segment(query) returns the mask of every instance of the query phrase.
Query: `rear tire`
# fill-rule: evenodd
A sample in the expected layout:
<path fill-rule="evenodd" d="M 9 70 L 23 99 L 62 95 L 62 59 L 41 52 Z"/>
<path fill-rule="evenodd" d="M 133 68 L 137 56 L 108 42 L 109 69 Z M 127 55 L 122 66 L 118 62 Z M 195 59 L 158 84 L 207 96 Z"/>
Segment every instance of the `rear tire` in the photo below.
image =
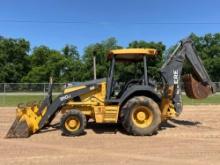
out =
<path fill-rule="evenodd" d="M 60 126 L 60 128 L 63 134 L 63 135 L 70 136 L 78 136 L 83 134 L 86 126 L 87 120 L 86 122 L 86 117 L 81 111 L 77 110 L 71 110 L 67 112 L 61 117 Z"/>
<path fill-rule="evenodd" d="M 156 133 L 158 129 L 161 122 L 161 113 L 158 104 L 150 98 L 143 96 L 137 96 L 127 101 L 127 103 L 122 107 L 120 115 L 122 124 L 125 130 L 130 134 L 138 136 L 150 136 Z"/>

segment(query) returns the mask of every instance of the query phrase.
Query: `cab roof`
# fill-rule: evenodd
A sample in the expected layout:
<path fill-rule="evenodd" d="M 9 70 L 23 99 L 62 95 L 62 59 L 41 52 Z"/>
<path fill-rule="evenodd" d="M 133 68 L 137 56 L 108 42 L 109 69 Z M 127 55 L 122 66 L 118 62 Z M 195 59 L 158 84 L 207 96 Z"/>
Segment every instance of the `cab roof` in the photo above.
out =
<path fill-rule="evenodd" d="M 146 48 L 129 48 L 127 49 L 119 49 L 111 50 L 108 55 L 108 59 L 111 60 L 114 55 L 115 57 L 115 59 L 121 61 L 141 61 L 143 60 L 143 56 L 156 56 L 158 53 L 156 49 Z"/>

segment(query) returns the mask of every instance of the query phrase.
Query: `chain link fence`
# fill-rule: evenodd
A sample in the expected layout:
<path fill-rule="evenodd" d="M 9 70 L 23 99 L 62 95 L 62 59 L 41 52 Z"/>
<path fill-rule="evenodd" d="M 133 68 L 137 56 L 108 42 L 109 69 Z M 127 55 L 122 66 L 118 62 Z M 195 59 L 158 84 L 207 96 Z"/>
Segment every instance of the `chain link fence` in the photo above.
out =
<path fill-rule="evenodd" d="M 37 101 L 43 100 L 46 97 L 48 89 L 49 84 L 47 83 L 0 83 L 0 106 L 15 106 L 20 103 L 23 103 Z M 66 85 L 65 83 L 54 83 L 53 86 L 53 95 L 54 97 L 63 92 L 64 89 Z"/>
<path fill-rule="evenodd" d="M 30 102 L 43 100 L 47 94 L 48 87 L 49 83 L 0 83 L 0 106 L 15 106 L 20 103 L 25 103 Z M 53 86 L 53 97 L 55 97 L 61 93 L 62 93 L 67 84 L 63 83 L 54 83 Z M 216 93 L 214 98 L 212 98 L 210 104 L 214 103 L 219 102 L 220 105 L 220 93 Z M 183 103 L 184 101 L 190 104 L 194 104 L 198 102 L 198 101 L 191 99 L 187 99 L 183 93 Z M 220 82 L 215 82 L 217 92 L 219 92 L 220 92 Z M 210 101 L 208 100 L 204 99 L 204 101 L 200 101 L 199 103 L 205 103 Z M 73 85 L 79 83 L 75 82 L 77 83 L 73 83 Z"/>
<path fill-rule="evenodd" d="M 219 92 L 220 92 L 220 82 L 214 82 L 216 87 L 216 91 Z"/>
<path fill-rule="evenodd" d="M 45 94 L 47 92 L 48 86 L 50 84 L 46 83 L 0 83 L 0 94 L 20 93 L 24 93 L 28 94 L 37 93 Z M 64 90 L 65 83 L 54 83 L 53 86 L 53 91 L 58 92 L 62 92 L 63 88 Z"/>

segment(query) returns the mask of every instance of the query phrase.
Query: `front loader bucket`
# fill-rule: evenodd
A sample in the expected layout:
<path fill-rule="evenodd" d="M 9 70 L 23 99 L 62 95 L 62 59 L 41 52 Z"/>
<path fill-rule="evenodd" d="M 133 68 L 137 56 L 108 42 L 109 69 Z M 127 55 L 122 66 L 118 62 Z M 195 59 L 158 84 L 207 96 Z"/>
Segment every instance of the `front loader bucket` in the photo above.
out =
<path fill-rule="evenodd" d="M 196 99 L 202 99 L 207 98 L 211 93 L 212 95 L 212 90 L 209 85 L 204 85 L 200 82 L 193 78 L 194 77 L 190 74 L 187 74 L 183 76 L 184 87 L 185 89 L 186 94 L 189 98 Z"/>
<path fill-rule="evenodd" d="M 22 107 L 18 106 L 17 110 L 16 111 L 16 118 L 9 130 L 7 134 L 6 133 L 6 138 L 26 138 L 30 136 L 38 130 L 38 124 L 41 118 L 41 116 L 37 115 L 38 107 L 37 105 L 31 105 L 33 106 L 28 105 L 30 106 Z"/>
<path fill-rule="evenodd" d="M 49 119 L 50 123 L 55 116 L 55 112 L 51 114 L 46 116 L 45 113 L 47 112 L 48 108 L 52 103 L 52 78 L 50 78 L 50 81 L 48 89 L 48 94 L 41 104 L 37 104 L 36 102 L 28 103 L 27 105 L 21 104 L 19 104 L 16 110 L 16 118 L 9 130 L 7 134 L 6 133 L 6 138 L 26 138 L 30 136 L 38 131 L 42 128 L 47 124 L 49 124 L 48 119 Z M 44 120 L 43 119 L 44 116 L 46 118 L 46 120 Z M 44 121 L 42 122 L 44 123 L 40 123 L 42 120 Z"/>
<path fill-rule="evenodd" d="M 16 118 L 9 130 L 6 136 L 6 138 L 26 138 L 30 136 L 31 134 L 31 132 L 26 121 L 21 119 L 24 117 L 19 118 L 21 117 L 16 117 Z"/>

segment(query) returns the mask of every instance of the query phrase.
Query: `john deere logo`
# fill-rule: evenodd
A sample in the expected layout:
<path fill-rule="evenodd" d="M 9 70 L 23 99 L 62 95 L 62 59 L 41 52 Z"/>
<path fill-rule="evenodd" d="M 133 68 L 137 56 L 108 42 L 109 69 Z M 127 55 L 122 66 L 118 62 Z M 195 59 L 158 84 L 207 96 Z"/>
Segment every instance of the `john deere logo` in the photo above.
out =
<path fill-rule="evenodd" d="M 178 77 L 179 75 L 178 70 L 173 70 L 173 78 L 175 86 L 177 83 L 178 85 Z"/>
<path fill-rule="evenodd" d="M 71 98 L 71 97 L 70 93 L 69 95 L 65 95 L 61 97 L 60 96 L 60 101 L 69 100 L 67 99 Z"/>

